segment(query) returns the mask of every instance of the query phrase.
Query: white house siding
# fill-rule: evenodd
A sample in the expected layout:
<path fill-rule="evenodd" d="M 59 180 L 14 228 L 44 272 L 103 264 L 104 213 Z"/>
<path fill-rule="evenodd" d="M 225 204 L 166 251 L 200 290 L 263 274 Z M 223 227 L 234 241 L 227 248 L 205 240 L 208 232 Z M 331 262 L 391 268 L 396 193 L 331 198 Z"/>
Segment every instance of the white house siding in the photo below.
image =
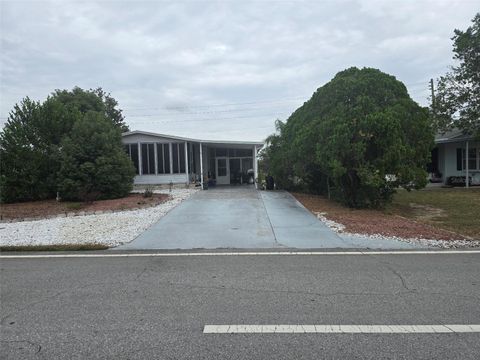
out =
<path fill-rule="evenodd" d="M 147 175 L 136 175 L 134 179 L 134 184 L 144 185 L 167 184 L 174 183 L 172 184 L 187 183 L 188 181 L 187 176 L 184 172 L 183 174 L 169 174 Z"/>
<path fill-rule="evenodd" d="M 456 142 L 441 144 L 439 146 L 439 170 L 443 175 L 444 183 L 451 176 L 466 176 L 466 170 L 457 170 L 457 148 L 465 148 L 466 143 L 463 141 L 461 142 Z M 478 153 L 480 147 L 480 142 L 469 141 L 469 149 L 476 148 Z M 476 169 L 469 169 L 469 177 L 476 173 L 480 173 L 480 170 Z"/>

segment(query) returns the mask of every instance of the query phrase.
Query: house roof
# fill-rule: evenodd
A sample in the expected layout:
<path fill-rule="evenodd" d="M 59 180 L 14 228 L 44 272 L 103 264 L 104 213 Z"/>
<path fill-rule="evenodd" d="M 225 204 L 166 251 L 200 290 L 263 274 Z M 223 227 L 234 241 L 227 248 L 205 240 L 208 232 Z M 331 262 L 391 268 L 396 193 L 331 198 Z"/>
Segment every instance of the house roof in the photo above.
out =
<path fill-rule="evenodd" d="M 203 143 L 208 144 L 216 144 L 220 145 L 224 144 L 226 145 L 230 144 L 235 145 L 256 145 L 263 146 L 265 142 L 251 141 L 239 141 L 217 140 L 206 140 L 190 138 L 170 135 L 150 132 L 137 130 L 122 133 L 123 137 L 136 134 L 154 136 L 166 138 L 174 140 L 193 142 Z"/>
<path fill-rule="evenodd" d="M 470 134 L 465 134 L 462 130 L 456 129 L 455 129 L 441 133 L 438 133 L 435 137 L 435 143 L 439 144 L 444 143 L 456 142 L 460 141 L 473 140 L 474 136 Z"/>

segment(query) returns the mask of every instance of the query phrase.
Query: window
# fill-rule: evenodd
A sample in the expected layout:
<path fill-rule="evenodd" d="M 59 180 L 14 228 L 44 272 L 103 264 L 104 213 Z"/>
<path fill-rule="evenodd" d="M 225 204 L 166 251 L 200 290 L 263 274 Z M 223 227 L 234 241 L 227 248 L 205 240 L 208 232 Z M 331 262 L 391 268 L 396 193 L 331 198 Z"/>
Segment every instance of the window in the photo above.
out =
<path fill-rule="evenodd" d="M 138 144 L 134 143 L 136 144 L 128 144 L 124 145 L 124 148 L 128 156 L 129 156 L 133 163 L 136 170 L 136 174 L 139 174 L 139 168 L 138 149 Z"/>
<path fill-rule="evenodd" d="M 172 143 L 172 157 L 173 173 L 185 173 L 186 170 L 185 165 L 185 147 L 184 143 Z"/>
<path fill-rule="evenodd" d="M 479 158 L 478 153 L 476 148 L 469 148 L 468 155 L 468 169 L 471 170 L 479 170 Z M 466 170 L 466 149 L 462 149 L 462 170 Z"/>
<path fill-rule="evenodd" d="M 158 173 L 161 174 L 169 174 L 170 172 L 170 157 L 169 144 L 167 143 L 168 144 L 157 143 L 157 151 L 158 169 Z"/>
<path fill-rule="evenodd" d="M 154 144 L 152 143 L 142 143 L 141 145 L 142 157 L 142 174 L 145 175 L 151 174 L 155 174 L 155 167 L 154 148 Z"/>

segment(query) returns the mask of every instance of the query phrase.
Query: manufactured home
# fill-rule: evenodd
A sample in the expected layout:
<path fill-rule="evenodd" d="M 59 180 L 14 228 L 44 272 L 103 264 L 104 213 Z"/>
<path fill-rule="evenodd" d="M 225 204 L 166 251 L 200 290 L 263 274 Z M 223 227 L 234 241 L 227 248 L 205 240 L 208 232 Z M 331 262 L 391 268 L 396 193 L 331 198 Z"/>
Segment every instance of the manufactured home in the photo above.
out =
<path fill-rule="evenodd" d="M 437 135 L 435 139 L 436 146 L 432 152 L 432 160 L 429 170 L 432 182 L 440 182 L 446 185 L 466 186 L 475 185 L 480 185 L 480 141 L 476 140 L 472 135 L 467 135 L 458 130 L 455 130 Z M 469 179 L 468 183 L 465 179 Z"/>
<path fill-rule="evenodd" d="M 204 187 L 208 185 L 256 184 L 258 176 L 258 168 L 257 153 L 265 145 L 261 142 L 243 141 L 216 141 L 195 139 L 141 131 L 131 131 L 122 134 L 122 140 L 125 150 L 130 157 L 136 169 L 136 175 L 134 181 L 135 185 L 180 184 L 198 183 Z"/>

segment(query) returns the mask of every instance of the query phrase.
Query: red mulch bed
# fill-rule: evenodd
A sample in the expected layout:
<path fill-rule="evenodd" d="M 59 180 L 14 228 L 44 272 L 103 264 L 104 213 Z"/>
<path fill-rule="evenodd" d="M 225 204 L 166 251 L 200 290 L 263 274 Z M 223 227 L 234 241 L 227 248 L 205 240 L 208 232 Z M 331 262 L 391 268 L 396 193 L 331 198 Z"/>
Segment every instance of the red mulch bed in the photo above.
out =
<path fill-rule="evenodd" d="M 353 209 L 347 208 L 337 203 L 322 196 L 299 193 L 292 193 L 292 195 L 313 213 L 321 212 L 328 219 L 344 225 L 345 227 L 345 232 L 371 235 L 376 234 L 387 236 L 395 236 L 405 238 L 418 238 L 444 240 L 455 240 L 464 239 L 463 236 L 441 229 L 393 214 L 388 214 L 379 210 L 359 209 Z"/>
<path fill-rule="evenodd" d="M 141 194 L 131 194 L 124 198 L 105 200 L 100 200 L 92 202 L 58 202 L 54 199 L 48 200 L 27 202 L 7 204 L 0 205 L 0 218 L 4 220 L 18 220 L 28 218 L 45 218 L 50 216 L 68 213 L 75 213 L 86 212 L 90 213 L 96 211 L 117 211 L 149 207 L 157 205 L 166 201 L 170 196 L 166 194 L 154 194 L 150 197 L 145 197 Z"/>

